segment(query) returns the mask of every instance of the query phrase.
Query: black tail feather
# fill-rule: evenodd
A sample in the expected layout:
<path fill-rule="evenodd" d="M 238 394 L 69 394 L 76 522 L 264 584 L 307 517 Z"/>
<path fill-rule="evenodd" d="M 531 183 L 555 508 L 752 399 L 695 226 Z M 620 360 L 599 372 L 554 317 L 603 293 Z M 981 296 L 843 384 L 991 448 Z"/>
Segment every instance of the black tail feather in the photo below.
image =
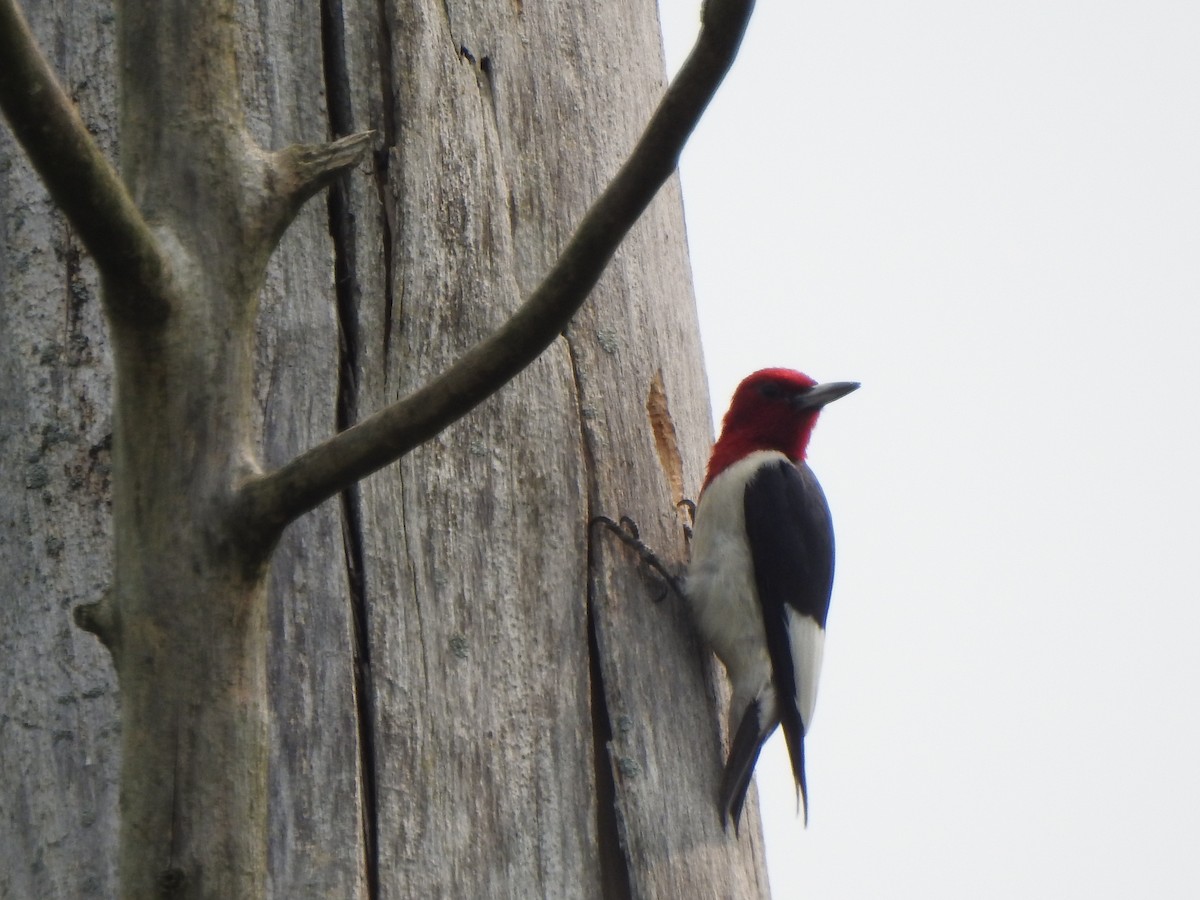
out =
<path fill-rule="evenodd" d="M 722 825 L 727 831 L 730 818 L 732 819 L 736 834 L 740 834 L 740 819 L 753 773 L 762 745 L 774 726 L 764 730 L 760 722 L 759 704 L 755 701 L 747 707 L 732 741 L 729 757 L 725 769 L 720 792 Z"/>
<path fill-rule="evenodd" d="M 803 805 L 804 823 L 807 828 L 808 821 L 808 806 L 804 756 L 804 728 L 798 710 L 794 709 L 789 710 L 785 709 L 781 718 L 781 724 L 787 745 L 797 790 L 797 802 Z"/>

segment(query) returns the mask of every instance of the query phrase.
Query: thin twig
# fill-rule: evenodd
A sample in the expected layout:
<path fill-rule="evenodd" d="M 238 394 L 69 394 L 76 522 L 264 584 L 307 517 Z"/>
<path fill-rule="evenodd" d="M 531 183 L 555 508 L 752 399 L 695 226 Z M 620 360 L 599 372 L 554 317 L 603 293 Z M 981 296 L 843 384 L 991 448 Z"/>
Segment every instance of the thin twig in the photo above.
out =
<path fill-rule="evenodd" d="M 586 298 L 629 230 L 676 167 L 681 150 L 732 64 L 754 6 L 753 0 L 706 0 L 697 44 L 667 91 L 628 160 L 586 214 L 550 272 L 503 326 L 474 346 L 431 383 L 310 450 L 275 471 L 246 482 L 241 488 L 235 516 L 248 532 L 257 531 L 261 546 L 269 546 L 278 532 L 298 516 L 438 434 L 500 388 L 536 359 L 559 335 Z"/>
<path fill-rule="evenodd" d="M 169 266 L 154 237 L 116 171 L 101 152 L 42 54 L 15 0 L 0 0 L 0 108 L 49 192 L 95 261 L 106 283 L 105 300 L 110 314 L 120 321 L 144 327 L 164 323 L 169 311 L 172 292 Z"/>

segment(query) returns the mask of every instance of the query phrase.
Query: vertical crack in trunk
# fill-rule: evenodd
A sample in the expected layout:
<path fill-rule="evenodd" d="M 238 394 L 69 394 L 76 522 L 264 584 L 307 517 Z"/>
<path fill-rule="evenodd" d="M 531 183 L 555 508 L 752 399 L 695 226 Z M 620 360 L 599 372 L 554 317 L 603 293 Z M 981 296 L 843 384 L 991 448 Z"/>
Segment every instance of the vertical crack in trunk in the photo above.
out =
<path fill-rule="evenodd" d="M 385 380 L 389 368 L 394 312 L 393 243 L 395 216 L 395 205 L 390 193 L 389 169 L 393 148 L 397 146 L 396 115 L 395 70 L 393 58 L 393 35 L 392 20 L 389 14 L 389 0 L 377 0 L 379 47 L 379 83 L 383 136 L 382 148 L 376 153 L 375 165 L 376 183 L 382 217 L 383 287 L 384 306 L 383 327 L 383 362 Z"/>
<path fill-rule="evenodd" d="M 362 515 L 357 485 L 341 494 L 344 549 L 350 603 L 353 646 L 354 688 L 360 762 L 360 787 L 365 875 L 368 897 L 373 900 L 379 897 L 379 868 L 374 699 L 371 679 L 369 622 L 365 582 Z M 340 432 L 358 420 L 358 371 L 360 328 L 357 305 L 360 292 L 356 274 L 356 244 L 345 178 L 331 185 L 328 196 L 329 228 L 333 243 L 336 306 L 339 340 L 336 427 Z M 330 132 L 335 137 L 352 133 L 354 129 L 341 0 L 321 0 L 322 46 Z"/>
<path fill-rule="evenodd" d="M 587 626 L 593 758 L 596 798 L 596 826 L 601 882 L 601 895 L 607 900 L 628 900 L 634 896 L 629 866 L 622 840 L 615 781 L 610 754 L 613 731 L 606 696 L 593 592 L 593 577 L 592 536 L 588 525 L 595 513 L 594 453 L 583 413 L 583 393 L 577 358 L 569 336 L 563 335 L 572 369 L 580 426 L 580 438 L 587 488 L 587 516 L 584 526 L 588 527 L 587 554 L 588 589 L 587 600 Z"/>
<path fill-rule="evenodd" d="M 601 896 L 607 900 L 629 900 L 633 895 L 628 864 L 620 838 L 620 831 L 616 802 L 616 788 L 609 751 L 612 729 L 605 695 L 595 623 L 590 595 L 587 618 L 588 630 L 592 728 L 593 734 L 593 758 L 596 782 L 596 821 L 601 881 Z"/>
<path fill-rule="evenodd" d="M 364 580 L 362 524 L 358 492 L 354 489 L 342 493 L 343 531 L 352 617 L 355 698 L 358 729 L 365 870 L 368 898 L 375 900 L 379 897 L 378 802 L 376 776 L 376 728 L 372 679 L 368 611 Z"/>

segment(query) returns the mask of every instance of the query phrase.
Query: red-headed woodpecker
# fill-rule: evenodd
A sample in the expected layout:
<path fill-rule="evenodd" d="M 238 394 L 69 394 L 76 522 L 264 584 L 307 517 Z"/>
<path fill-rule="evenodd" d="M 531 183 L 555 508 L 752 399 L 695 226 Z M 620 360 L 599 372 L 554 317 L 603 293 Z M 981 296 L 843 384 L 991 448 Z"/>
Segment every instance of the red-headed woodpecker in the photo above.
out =
<path fill-rule="evenodd" d="M 698 628 L 726 669 L 732 685 L 730 726 L 734 736 L 720 791 L 722 821 L 738 826 L 750 780 L 763 743 L 782 724 L 806 821 L 808 804 L 802 744 L 812 720 L 834 571 L 834 540 L 829 510 L 821 487 L 805 460 L 807 444 L 822 407 L 860 387 L 850 382 L 820 384 L 798 371 L 773 367 L 751 374 L 738 386 L 711 455 L 695 518 L 690 563 L 684 589 Z"/>

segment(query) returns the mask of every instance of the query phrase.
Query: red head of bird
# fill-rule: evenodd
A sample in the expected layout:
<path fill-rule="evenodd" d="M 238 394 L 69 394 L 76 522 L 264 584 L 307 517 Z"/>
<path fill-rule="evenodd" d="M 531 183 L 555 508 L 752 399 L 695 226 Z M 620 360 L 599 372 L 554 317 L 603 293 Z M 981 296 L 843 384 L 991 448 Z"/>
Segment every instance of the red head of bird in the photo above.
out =
<path fill-rule="evenodd" d="M 736 390 L 722 425 L 721 435 L 713 448 L 705 480 L 705 487 L 719 473 L 748 454 L 760 450 L 775 450 L 783 453 L 795 463 L 804 459 L 811 434 L 821 410 L 827 404 L 857 389 L 860 384 L 852 382 L 836 382 L 820 384 L 806 374 L 786 368 L 769 368 L 755 372 L 743 380 Z"/>

